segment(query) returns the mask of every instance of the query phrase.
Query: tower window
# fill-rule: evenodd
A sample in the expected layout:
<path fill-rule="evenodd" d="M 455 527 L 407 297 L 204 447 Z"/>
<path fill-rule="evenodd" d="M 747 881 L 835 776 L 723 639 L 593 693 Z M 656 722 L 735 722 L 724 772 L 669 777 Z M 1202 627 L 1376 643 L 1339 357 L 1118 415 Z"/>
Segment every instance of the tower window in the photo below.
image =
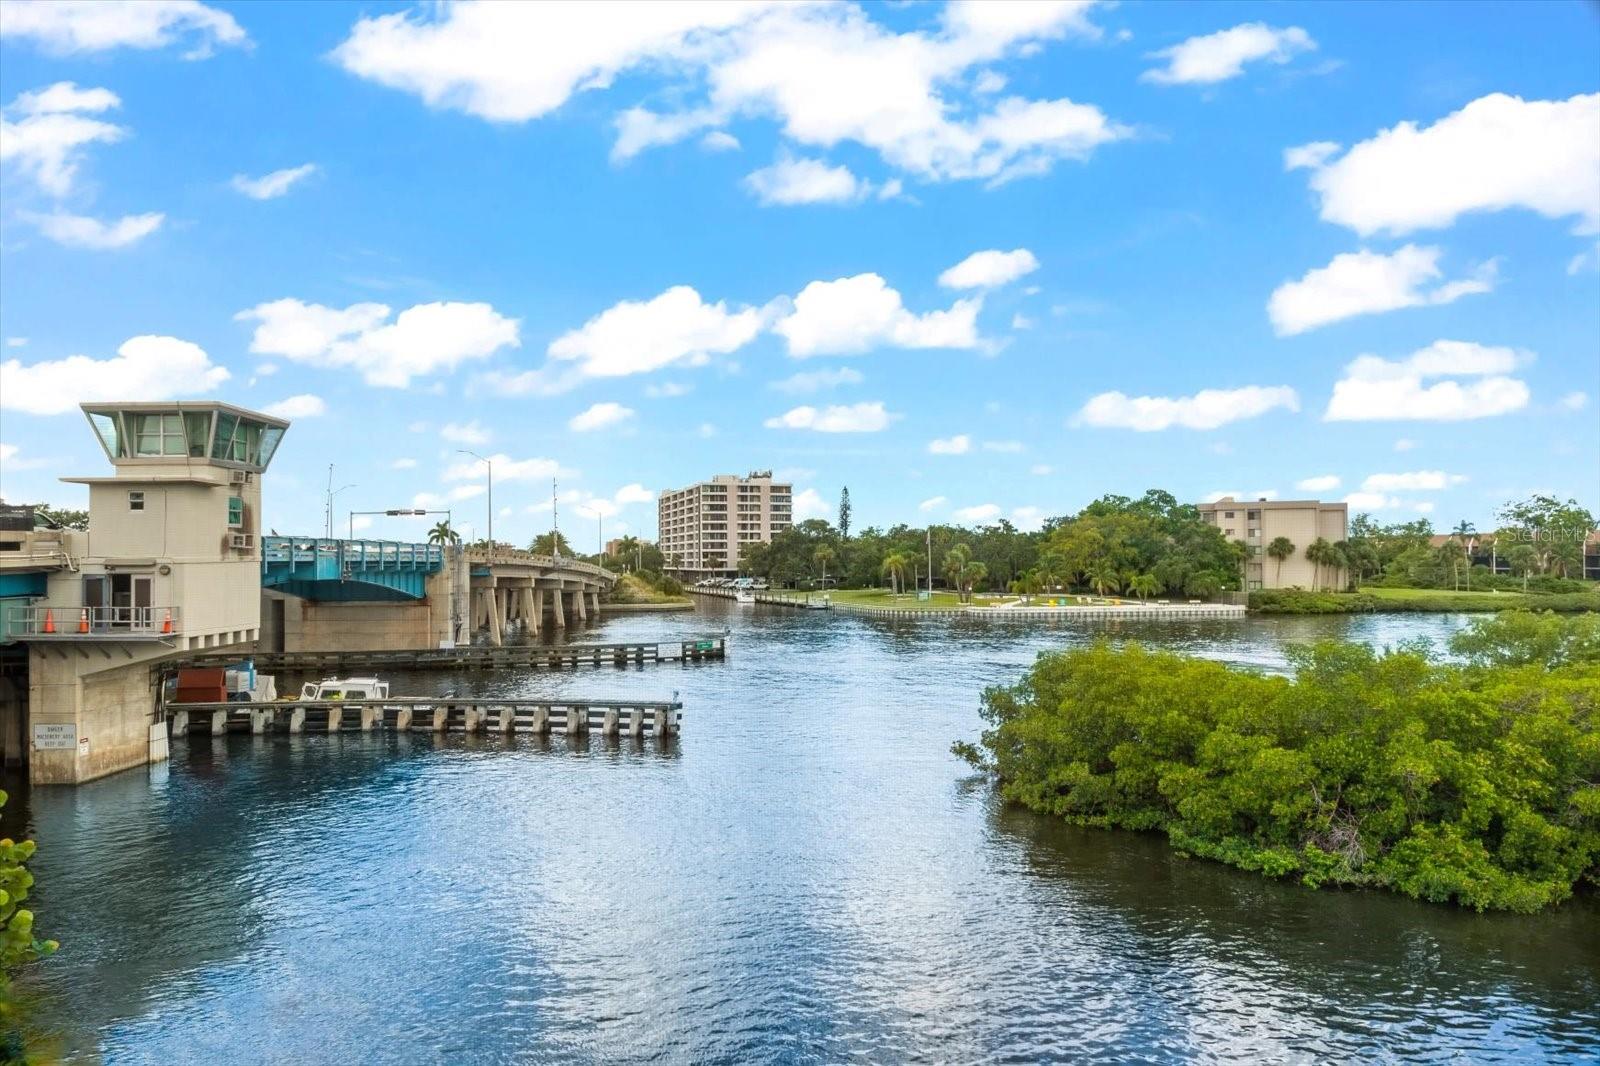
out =
<path fill-rule="evenodd" d="M 132 491 L 128 492 L 129 511 L 143 511 L 145 508 L 145 493 L 142 491 Z"/>

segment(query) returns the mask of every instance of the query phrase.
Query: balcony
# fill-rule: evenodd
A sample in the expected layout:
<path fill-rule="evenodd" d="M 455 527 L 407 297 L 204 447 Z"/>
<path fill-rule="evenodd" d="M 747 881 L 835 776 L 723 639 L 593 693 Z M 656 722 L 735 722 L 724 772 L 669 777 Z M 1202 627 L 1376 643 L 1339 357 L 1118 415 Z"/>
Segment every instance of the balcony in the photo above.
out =
<path fill-rule="evenodd" d="M 181 610 L 176 606 L 122 607 L 69 607 L 47 606 L 10 607 L 4 619 L 4 631 L 8 640 L 49 641 L 124 641 L 165 640 L 182 633 Z"/>

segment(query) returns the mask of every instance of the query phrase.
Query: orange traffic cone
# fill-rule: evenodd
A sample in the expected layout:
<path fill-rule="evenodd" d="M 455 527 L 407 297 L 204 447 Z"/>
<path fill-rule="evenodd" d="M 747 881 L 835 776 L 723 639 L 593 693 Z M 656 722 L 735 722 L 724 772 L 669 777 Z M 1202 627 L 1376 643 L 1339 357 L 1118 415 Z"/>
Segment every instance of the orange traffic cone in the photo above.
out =
<path fill-rule="evenodd" d="M 78 626 L 78 634 L 87 634 L 89 631 L 89 612 L 87 608 L 83 608 L 81 612 L 80 619 Z"/>
<path fill-rule="evenodd" d="M 174 631 L 170 607 L 166 612 L 164 620 L 160 632 L 164 635 L 172 634 Z"/>
<path fill-rule="evenodd" d="M 42 632 L 46 634 L 54 634 L 56 631 L 51 610 L 47 608 L 44 621 Z"/>

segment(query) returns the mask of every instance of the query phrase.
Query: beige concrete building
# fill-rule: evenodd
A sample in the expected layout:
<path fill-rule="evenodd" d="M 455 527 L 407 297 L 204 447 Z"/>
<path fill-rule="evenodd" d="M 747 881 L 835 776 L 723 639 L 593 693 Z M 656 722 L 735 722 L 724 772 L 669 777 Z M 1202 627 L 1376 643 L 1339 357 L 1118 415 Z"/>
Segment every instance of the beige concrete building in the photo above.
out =
<path fill-rule="evenodd" d="M 158 718 L 153 664 L 184 652 L 247 647 L 259 637 L 261 479 L 289 422 L 217 402 L 83 404 L 85 413 L 114 470 L 113 476 L 64 478 L 89 488 L 89 530 L 14 529 L 0 534 L 0 587 L 4 597 L 5 660 L 15 668 L 0 706 L 4 735 L 27 743 L 30 780 L 35 784 L 74 784 L 166 757 L 166 724 Z"/>
<path fill-rule="evenodd" d="M 680 490 L 662 492 L 658 499 L 659 545 L 667 560 L 667 568 L 692 579 L 737 575 L 746 545 L 770 541 L 774 535 L 792 525 L 792 485 L 774 482 L 770 471 L 756 471 L 746 476 L 720 475 Z"/>
<path fill-rule="evenodd" d="M 1320 571 L 1305 555 L 1306 548 L 1320 537 L 1331 544 L 1347 540 L 1348 505 L 1311 500 L 1291 501 L 1258 500 L 1241 502 L 1229 496 L 1215 501 L 1198 505 L 1203 519 L 1218 527 L 1226 538 L 1244 543 L 1246 549 L 1245 590 L 1282 588 L 1344 588 L 1347 582 L 1347 571 L 1323 566 Z M 1281 563 L 1267 554 L 1267 546 L 1282 535 L 1293 545 L 1293 551 Z"/>

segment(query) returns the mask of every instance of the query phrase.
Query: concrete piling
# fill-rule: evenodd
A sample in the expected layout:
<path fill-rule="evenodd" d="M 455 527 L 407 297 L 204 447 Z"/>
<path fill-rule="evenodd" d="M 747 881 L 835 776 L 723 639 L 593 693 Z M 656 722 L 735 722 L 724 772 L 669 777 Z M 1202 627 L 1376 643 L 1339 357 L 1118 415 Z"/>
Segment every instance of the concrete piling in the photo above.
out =
<path fill-rule="evenodd" d="M 543 735 L 549 732 L 550 727 L 548 709 L 542 706 L 538 706 L 533 709 L 530 731 L 537 735 Z"/>
<path fill-rule="evenodd" d="M 613 737 L 617 735 L 619 715 L 616 708 L 607 708 L 604 713 L 602 725 L 602 735 L 606 737 Z"/>
<path fill-rule="evenodd" d="M 296 707 L 290 713 L 288 728 L 289 733 L 294 734 L 303 733 L 306 714 L 304 707 Z"/>
<path fill-rule="evenodd" d="M 327 732 L 331 734 L 341 731 L 343 713 L 342 708 L 335 706 L 330 706 L 328 711 L 327 726 Z"/>
<path fill-rule="evenodd" d="M 438 733 L 446 733 L 448 726 L 449 708 L 440 706 L 434 708 L 433 712 L 432 727 L 433 732 Z"/>
<path fill-rule="evenodd" d="M 212 713 L 211 720 L 211 727 L 210 731 L 212 736 L 224 735 L 227 730 L 227 724 L 228 712 L 219 710 Z"/>
<path fill-rule="evenodd" d="M 497 728 L 500 733 L 509 735 L 515 731 L 515 713 L 513 708 L 508 705 L 500 709 Z"/>
<path fill-rule="evenodd" d="M 275 713 L 273 708 L 250 710 L 251 730 L 253 734 L 264 734 L 270 731 L 274 721 Z"/>
<path fill-rule="evenodd" d="M 585 710 L 579 707 L 569 706 L 566 710 L 566 731 L 570 737 L 587 731 L 587 716 Z"/>
<path fill-rule="evenodd" d="M 382 708 L 373 706 L 362 706 L 360 710 L 360 728 L 362 732 L 371 732 L 377 723 L 381 721 Z"/>
<path fill-rule="evenodd" d="M 395 729 L 398 733 L 411 730 L 414 711 L 408 707 L 402 707 L 396 712 Z"/>
<path fill-rule="evenodd" d="M 176 710 L 170 713 L 170 732 L 179 735 L 187 734 L 190 727 L 190 719 L 189 712 L 185 710 Z"/>

